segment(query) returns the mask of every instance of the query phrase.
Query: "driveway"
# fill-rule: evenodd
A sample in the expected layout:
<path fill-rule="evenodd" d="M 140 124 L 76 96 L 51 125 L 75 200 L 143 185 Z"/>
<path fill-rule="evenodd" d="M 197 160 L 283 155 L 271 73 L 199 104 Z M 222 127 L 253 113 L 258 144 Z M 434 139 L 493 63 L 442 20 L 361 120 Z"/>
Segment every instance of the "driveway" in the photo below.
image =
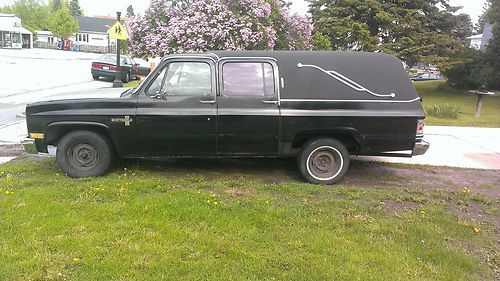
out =
<path fill-rule="evenodd" d="M 387 162 L 441 166 L 500 170 L 500 128 L 453 127 L 449 126 L 426 126 L 424 130 L 425 135 L 424 139 L 430 143 L 430 147 L 424 155 L 407 158 L 377 157 L 354 157 L 358 159 Z"/>

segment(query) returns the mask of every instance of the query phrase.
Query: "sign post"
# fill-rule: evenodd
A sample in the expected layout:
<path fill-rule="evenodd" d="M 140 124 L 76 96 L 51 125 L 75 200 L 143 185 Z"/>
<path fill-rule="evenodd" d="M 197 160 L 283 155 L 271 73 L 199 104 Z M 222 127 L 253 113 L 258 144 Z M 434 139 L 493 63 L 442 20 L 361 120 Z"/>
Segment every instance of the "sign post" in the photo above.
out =
<path fill-rule="evenodd" d="M 123 87 L 122 81 L 121 81 L 120 52 L 120 40 L 125 40 L 128 38 L 128 34 L 126 30 L 122 24 L 121 25 L 120 20 L 121 12 L 117 12 L 117 21 L 108 31 L 109 37 L 113 39 L 116 39 L 116 56 L 117 60 L 116 63 L 115 78 L 113 82 L 113 87 L 116 88 Z"/>

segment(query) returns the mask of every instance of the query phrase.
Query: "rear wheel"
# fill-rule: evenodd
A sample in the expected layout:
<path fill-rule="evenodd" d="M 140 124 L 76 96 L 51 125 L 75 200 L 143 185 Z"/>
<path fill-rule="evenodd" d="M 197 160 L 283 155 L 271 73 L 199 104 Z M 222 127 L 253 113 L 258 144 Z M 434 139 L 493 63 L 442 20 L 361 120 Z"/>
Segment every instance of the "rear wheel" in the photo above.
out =
<path fill-rule="evenodd" d="M 125 76 L 122 80 L 123 83 L 128 83 L 130 80 L 130 73 L 127 72 L 125 75 Z"/>
<path fill-rule="evenodd" d="M 92 78 L 95 80 L 99 80 L 99 76 L 97 75 L 92 75 Z"/>
<path fill-rule="evenodd" d="M 309 183 L 320 184 L 335 184 L 343 178 L 348 169 L 350 160 L 348 151 L 342 143 L 334 139 L 328 139 L 317 139 L 310 141 L 303 146 L 298 158 L 298 166 L 303 176 Z"/>
<path fill-rule="evenodd" d="M 95 132 L 82 130 L 69 133 L 62 138 L 57 146 L 56 159 L 59 166 L 68 176 L 77 178 L 84 177 L 93 177 L 103 175 L 110 167 L 112 162 L 113 156 L 112 146 L 106 138 Z"/>

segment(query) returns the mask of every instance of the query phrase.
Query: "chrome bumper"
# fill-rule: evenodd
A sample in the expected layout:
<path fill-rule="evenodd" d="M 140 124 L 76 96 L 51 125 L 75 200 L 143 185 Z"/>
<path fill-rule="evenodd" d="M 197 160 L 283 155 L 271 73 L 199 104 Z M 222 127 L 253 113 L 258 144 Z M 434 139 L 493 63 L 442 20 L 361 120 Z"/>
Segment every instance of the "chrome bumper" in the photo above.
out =
<path fill-rule="evenodd" d="M 412 156 L 416 156 L 425 154 L 426 152 L 429 148 L 430 144 L 427 142 L 423 140 L 420 140 L 416 142 L 414 147 Z"/>
<path fill-rule="evenodd" d="M 38 152 L 35 144 L 35 140 L 31 138 L 26 138 L 22 140 L 21 143 L 23 146 L 26 153 L 31 154 L 38 154 Z"/>

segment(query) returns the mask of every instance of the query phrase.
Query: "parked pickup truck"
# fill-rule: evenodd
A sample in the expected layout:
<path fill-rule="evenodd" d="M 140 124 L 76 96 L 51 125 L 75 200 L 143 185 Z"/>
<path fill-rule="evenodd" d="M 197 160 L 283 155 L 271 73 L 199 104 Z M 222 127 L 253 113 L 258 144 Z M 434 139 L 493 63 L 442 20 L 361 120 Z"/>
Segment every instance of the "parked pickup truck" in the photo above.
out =
<path fill-rule="evenodd" d="M 363 155 L 409 157 L 425 153 L 429 145 L 423 140 L 424 114 L 419 97 L 398 59 L 389 55 L 376 53 L 291 51 L 222 51 L 205 53 L 166 56 L 139 87 L 124 91 L 119 98 L 57 100 L 30 104 L 25 108 L 29 137 L 26 141 L 28 149 L 32 143 L 38 153 L 47 153 L 49 146 L 55 146 L 58 166 L 70 177 L 90 177 L 102 175 L 110 168 L 113 158 L 150 158 L 189 157 L 193 158 L 216 157 L 295 157 L 303 177 L 310 183 L 331 184 L 338 182 L 346 173 L 350 160 L 349 155 Z"/>

